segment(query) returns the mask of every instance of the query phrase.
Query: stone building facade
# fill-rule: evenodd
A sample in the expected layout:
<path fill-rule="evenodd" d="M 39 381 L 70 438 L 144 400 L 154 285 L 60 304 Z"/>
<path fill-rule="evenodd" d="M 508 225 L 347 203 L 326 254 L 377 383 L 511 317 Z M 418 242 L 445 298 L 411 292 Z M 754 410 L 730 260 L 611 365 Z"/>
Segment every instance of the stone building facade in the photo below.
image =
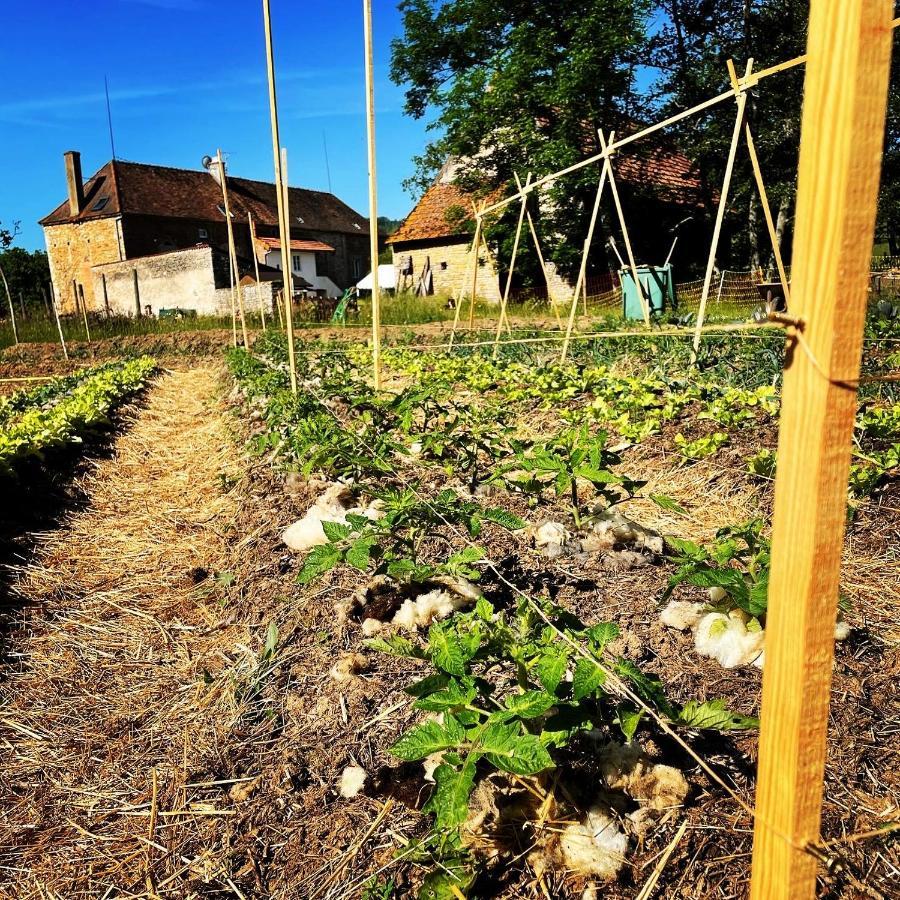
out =
<path fill-rule="evenodd" d="M 65 156 L 68 199 L 42 221 L 57 302 L 61 312 L 75 312 L 82 298 L 88 311 L 123 308 L 136 315 L 136 304 L 120 302 L 126 295 L 121 267 L 100 271 L 102 267 L 125 262 L 146 279 L 148 292 L 169 295 L 165 305 L 191 308 L 187 298 L 204 298 L 204 310 L 210 306 L 212 293 L 228 286 L 227 263 L 224 285 L 213 262 L 197 267 L 195 260 L 227 257 L 228 236 L 220 177 L 226 180 L 240 278 L 255 277 L 254 258 L 268 276 L 262 280 L 281 288 L 282 279 L 273 279 L 265 255 L 280 245 L 275 185 L 220 174 L 216 162 L 209 165 L 207 171 L 182 169 L 112 160 L 83 182 L 79 153 L 70 150 Z M 289 188 L 290 241 L 311 241 L 322 247 L 312 263 L 327 280 L 321 290 L 308 283 L 305 289 L 333 296 L 353 284 L 367 267 L 369 221 L 330 193 Z M 169 254 L 204 248 L 213 252 L 161 259 Z M 110 281 L 115 281 L 116 304 L 109 301 Z M 202 268 L 205 280 L 202 286 L 195 283 Z M 106 273 L 106 300 L 100 290 Z M 171 282 L 168 292 L 161 284 L 168 276 Z M 190 278 L 183 268 L 190 262 Z"/>

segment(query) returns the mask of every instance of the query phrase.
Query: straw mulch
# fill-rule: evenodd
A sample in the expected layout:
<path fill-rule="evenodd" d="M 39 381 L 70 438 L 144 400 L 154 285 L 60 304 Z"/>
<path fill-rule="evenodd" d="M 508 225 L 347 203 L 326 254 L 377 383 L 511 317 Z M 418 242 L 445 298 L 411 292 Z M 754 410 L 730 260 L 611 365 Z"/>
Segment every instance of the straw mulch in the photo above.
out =
<path fill-rule="evenodd" d="M 256 666 L 243 629 L 224 620 L 214 570 L 237 505 L 233 485 L 239 457 L 220 410 L 215 408 L 216 370 L 203 368 L 165 374 L 149 394 L 147 407 L 118 442 L 113 457 L 95 462 L 86 480 L 89 507 L 73 515 L 65 528 L 43 536 L 33 560 L 15 574 L 24 612 L 12 666 L 0 688 L 0 897 L 189 896 L 184 886 L 196 877 L 227 890 L 227 881 L 215 880 L 224 865 L 204 834 L 230 815 L 229 787 L 192 784 L 192 769 L 217 753 L 217 746 L 236 712 L 233 692 L 202 690 L 208 672 Z M 156 857 L 166 857 L 168 874 L 161 876 Z"/>

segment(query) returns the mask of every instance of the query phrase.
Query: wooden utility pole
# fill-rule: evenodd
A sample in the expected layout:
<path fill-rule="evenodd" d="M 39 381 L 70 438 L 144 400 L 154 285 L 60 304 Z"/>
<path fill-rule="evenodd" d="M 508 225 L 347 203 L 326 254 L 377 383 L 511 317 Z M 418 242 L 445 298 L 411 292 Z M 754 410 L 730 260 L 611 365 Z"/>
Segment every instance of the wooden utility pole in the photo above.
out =
<path fill-rule="evenodd" d="M 68 362 L 69 358 L 65 342 L 57 305 L 52 279 L 49 283 L 50 291 L 50 301 L 53 311 L 64 357 Z"/>
<path fill-rule="evenodd" d="M 256 246 L 256 235 L 251 211 L 247 211 L 250 236 L 250 242 L 253 259 L 256 282 L 256 298 L 259 306 L 261 319 L 261 326 L 264 332 L 266 328 L 264 306 L 261 296 L 260 289 L 260 284 L 259 269 Z"/>
<path fill-rule="evenodd" d="M 274 57 L 269 0 L 262 0 L 263 6 L 272 139 L 275 174 L 275 188 L 278 211 L 282 266 L 284 277 L 285 299 L 285 326 L 291 389 L 293 393 L 297 394 L 297 381 L 293 332 L 292 304 L 293 300 L 293 281 L 290 260 L 290 232 L 285 201 L 287 177 L 282 171 L 282 154 L 278 119 Z"/>
<path fill-rule="evenodd" d="M 713 234 L 704 281 L 693 341 L 692 354 L 692 361 L 696 361 L 700 343 L 703 324 L 713 276 L 720 237 L 728 202 L 728 198 L 739 141 L 744 121 L 747 99 L 746 90 L 735 90 L 737 108 L 736 119 L 726 165 Z M 745 81 L 750 77 L 754 60 L 750 59 L 746 67 Z"/>
<path fill-rule="evenodd" d="M 381 342 L 380 297 L 378 274 L 378 245 L 376 147 L 374 92 L 372 19 L 371 0 L 363 0 L 367 129 L 369 194 L 370 248 L 372 283 L 372 329 L 374 386 L 377 391 L 381 386 Z"/>
<path fill-rule="evenodd" d="M 0 267 L 0 277 L 3 281 L 8 300 L 11 322 L 15 345 L 19 345 L 19 340 L 17 327 L 13 302 L 5 274 Z"/>
<path fill-rule="evenodd" d="M 811 900 L 815 895 L 817 860 L 807 849 L 819 840 L 839 578 L 846 514 L 848 477 L 867 300 L 868 274 L 873 243 L 890 66 L 892 3 L 887 0 L 812 0 L 802 123 L 791 318 L 799 320 L 789 337 L 795 343 L 784 376 L 775 496 L 751 894 L 752 900 Z"/>
<path fill-rule="evenodd" d="M 217 149 L 218 172 L 221 184 L 227 229 L 230 265 L 233 273 L 233 284 L 236 291 L 241 324 L 243 343 L 244 348 L 249 350 L 249 343 L 243 299 L 240 283 L 240 275 L 235 246 L 233 226 L 231 215 L 224 160 L 222 156 L 221 149 Z M 231 302 L 234 304 L 234 297 Z"/>

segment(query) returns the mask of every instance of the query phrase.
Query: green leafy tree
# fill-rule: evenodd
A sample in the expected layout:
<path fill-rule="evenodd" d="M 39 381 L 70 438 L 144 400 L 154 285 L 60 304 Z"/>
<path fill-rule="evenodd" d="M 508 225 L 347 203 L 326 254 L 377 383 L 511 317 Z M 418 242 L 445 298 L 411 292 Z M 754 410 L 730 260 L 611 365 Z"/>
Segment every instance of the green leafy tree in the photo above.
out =
<path fill-rule="evenodd" d="M 429 125 L 435 136 L 417 163 L 412 186 L 424 189 L 450 157 L 458 161 L 457 182 L 470 191 L 483 194 L 514 184 L 514 175 L 544 174 L 562 169 L 599 150 L 598 128 L 618 128 L 640 116 L 641 102 L 635 88 L 635 72 L 645 41 L 644 25 L 650 4 L 641 0 L 511 0 L 502 4 L 485 0 L 401 0 L 404 34 L 392 44 L 392 79 L 406 88 L 406 111 L 415 118 L 431 117 Z M 533 205 L 548 255 L 570 274 L 578 262 L 600 169 L 589 167 L 553 184 L 544 203 Z M 508 259 L 516 210 L 510 207 L 500 226 L 488 235 L 499 244 L 501 259 Z"/>

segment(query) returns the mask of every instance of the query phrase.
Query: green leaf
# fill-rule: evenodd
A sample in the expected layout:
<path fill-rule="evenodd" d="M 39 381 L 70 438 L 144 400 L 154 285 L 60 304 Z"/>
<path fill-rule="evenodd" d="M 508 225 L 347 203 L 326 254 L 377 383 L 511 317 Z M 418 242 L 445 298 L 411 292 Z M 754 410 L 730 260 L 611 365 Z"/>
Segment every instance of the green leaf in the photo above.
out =
<path fill-rule="evenodd" d="M 323 531 L 330 542 L 335 543 L 347 538 L 350 534 L 352 529 L 349 525 L 323 520 L 321 524 Z"/>
<path fill-rule="evenodd" d="M 449 628 L 437 623 L 431 626 L 429 630 L 429 649 L 432 660 L 435 666 L 452 675 L 461 675 L 465 674 L 464 654 L 456 633 Z"/>
<path fill-rule="evenodd" d="M 443 762 L 434 772 L 436 788 L 432 796 L 423 809 L 427 812 L 432 812 L 436 815 L 435 830 L 446 832 L 457 829 L 468 817 L 468 800 L 474 785 L 478 753 L 469 753 L 460 769 Z"/>
<path fill-rule="evenodd" d="M 460 896 L 466 897 L 475 880 L 475 873 L 468 864 L 460 864 L 454 866 L 445 859 L 441 859 L 441 868 L 432 871 L 427 874 L 419 891 L 418 896 L 419 900 L 459 900 Z"/>
<path fill-rule="evenodd" d="M 443 723 L 435 721 L 427 721 L 415 727 L 402 736 L 388 751 L 406 761 L 414 761 L 422 759 L 436 752 L 457 748 L 467 737 L 462 725 L 451 715 L 445 715 Z"/>
<path fill-rule="evenodd" d="M 526 522 L 517 516 L 503 509 L 490 507 L 481 511 L 481 518 L 499 525 L 504 528 L 510 531 L 515 531 L 526 527 Z"/>
<path fill-rule="evenodd" d="M 688 514 L 686 510 L 670 497 L 665 495 L 651 493 L 648 498 L 661 509 L 672 512 L 682 516 L 687 516 Z"/>
<path fill-rule="evenodd" d="M 631 742 L 643 715 L 643 710 L 637 710 L 625 704 L 621 704 L 617 710 L 617 720 L 621 731 L 627 742 Z"/>
<path fill-rule="evenodd" d="M 605 680 L 605 674 L 597 664 L 591 660 L 580 657 L 576 664 L 573 676 L 573 699 L 580 700 L 594 693 Z"/>
<path fill-rule="evenodd" d="M 518 775 L 532 775 L 553 767 L 554 763 L 547 750 L 537 736 L 530 734 L 521 734 L 519 726 L 497 722 L 483 729 L 477 742 L 478 749 L 486 754 L 489 761 L 499 769 Z"/>
<path fill-rule="evenodd" d="M 390 655 L 403 658 L 421 659 L 425 658 L 425 653 L 410 640 L 400 635 L 392 635 L 385 638 L 377 637 L 364 642 L 367 648 Z"/>
<path fill-rule="evenodd" d="M 474 608 L 474 612 L 477 617 L 486 623 L 490 624 L 493 620 L 495 611 L 492 605 L 483 597 L 479 597 Z"/>
<path fill-rule="evenodd" d="M 423 697 L 445 688 L 451 679 L 446 674 L 437 672 L 431 674 L 408 686 L 403 690 L 408 694 L 415 697 Z"/>
<path fill-rule="evenodd" d="M 264 648 L 264 658 L 267 659 L 271 658 L 277 648 L 279 640 L 279 630 L 276 623 L 273 621 L 268 626 Z"/>
<path fill-rule="evenodd" d="M 439 712 L 469 705 L 475 699 L 476 689 L 473 682 L 465 686 L 456 680 L 451 678 L 444 689 L 435 691 L 422 696 L 414 704 L 415 708 L 419 709 Z"/>
<path fill-rule="evenodd" d="M 596 646 L 597 652 L 601 653 L 606 646 L 617 639 L 621 633 L 619 628 L 615 623 L 609 622 L 602 622 L 587 629 L 586 633 Z"/>
<path fill-rule="evenodd" d="M 371 559 L 371 551 L 373 544 L 371 540 L 367 538 L 361 538 L 356 540 L 346 552 L 345 561 L 350 565 L 359 570 L 364 571 L 368 569 Z"/>
<path fill-rule="evenodd" d="M 556 698 L 543 691 L 530 690 L 519 694 L 511 694 L 504 699 L 505 712 L 500 713 L 505 718 L 513 716 L 523 719 L 532 719 L 541 715 L 557 702 Z"/>
<path fill-rule="evenodd" d="M 635 693 L 644 701 L 668 713 L 672 708 L 665 697 L 660 679 L 655 676 L 646 675 L 632 661 L 620 656 L 616 661 L 614 669 L 617 674 L 631 682 L 635 689 Z"/>
<path fill-rule="evenodd" d="M 303 567 L 297 577 L 298 584 L 307 584 L 333 568 L 341 561 L 341 551 L 332 543 L 312 548 L 305 558 Z"/>
<path fill-rule="evenodd" d="M 691 541 L 682 539 L 672 536 L 667 536 L 665 539 L 666 544 L 676 551 L 676 555 L 689 559 L 700 561 L 707 559 L 707 554 L 703 547 Z"/>
<path fill-rule="evenodd" d="M 545 650 L 537 665 L 537 675 L 538 679 L 547 692 L 552 694 L 556 691 L 565 673 L 568 662 L 568 655 L 562 648 L 550 647 Z"/>
<path fill-rule="evenodd" d="M 754 717 L 749 717 L 734 713 L 726 708 L 725 701 L 720 699 L 700 703 L 696 701 L 688 701 L 678 713 L 676 721 L 680 724 L 699 729 L 708 729 L 728 731 L 753 729 L 759 727 L 759 720 Z"/>

